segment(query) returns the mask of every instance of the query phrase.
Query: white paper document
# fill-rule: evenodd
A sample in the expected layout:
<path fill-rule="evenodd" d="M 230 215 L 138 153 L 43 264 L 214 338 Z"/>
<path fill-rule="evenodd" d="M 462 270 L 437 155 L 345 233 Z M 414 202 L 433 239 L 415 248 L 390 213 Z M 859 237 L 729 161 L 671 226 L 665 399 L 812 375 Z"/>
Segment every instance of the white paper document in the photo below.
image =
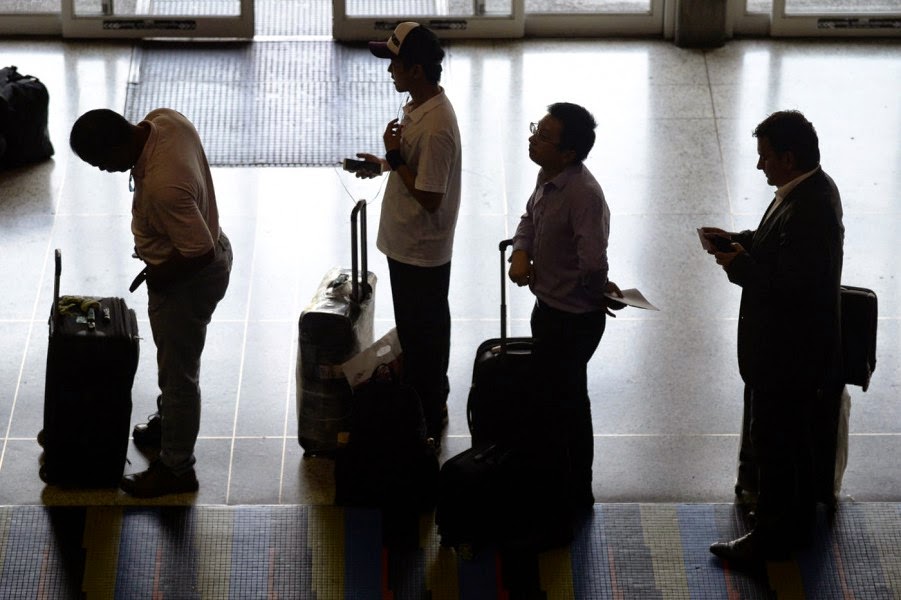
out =
<path fill-rule="evenodd" d="M 633 288 L 631 289 L 620 290 L 624 297 L 620 298 L 613 293 L 606 293 L 605 297 L 630 306 L 643 309 L 658 311 L 659 309 L 649 302 L 638 289 Z"/>

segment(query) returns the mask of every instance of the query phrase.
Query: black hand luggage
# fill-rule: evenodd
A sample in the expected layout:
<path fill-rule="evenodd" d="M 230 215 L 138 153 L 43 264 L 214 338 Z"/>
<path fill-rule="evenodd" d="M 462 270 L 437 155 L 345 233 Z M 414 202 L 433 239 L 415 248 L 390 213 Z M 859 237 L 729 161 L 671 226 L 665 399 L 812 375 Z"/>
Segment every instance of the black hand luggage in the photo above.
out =
<path fill-rule="evenodd" d="M 139 341 L 136 315 L 121 298 L 59 296 L 61 256 L 57 249 L 55 259 L 54 300 L 49 321 L 49 339 L 46 369 L 43 429 L 39 437 L 45 449 L 40 474 L 45 483 L 75 487 L 118 487 L 122 475 L 127 453 L 132 402 L 131 392 L 139 356 Z"/>
<path fill-rule="evenodd" d="M 501 316 L 500 337 L 486 340 L 479 345 L 474 361 L 471 387 L 467 403 L 467 419 L 474 446 L 485 443 L 507 440 L 512 436 L 517 436 L 530 425 L 529 420 L 534 417 L 531 395 L 535 388 L 533 384 L 534 371 L 532 361 L 532 338 L 525 337 L 507 338 L 506 278 L 506 249 L 512 245 L 512 240 L 503 240 L 499 245 L 500 254 Z"/>
<path fill-rule="evenodd" d="M 49 158 L 54 152 L 48 133 L 49 94 L 44 84 L 34 77 L 20 74 L 15 66 L 0 68 L 0 166 L 16 166 Z"/>
<path fill-rule="evenodd" d="M 390 366 L 382 365 L 376 369 L 371 378 L 354 390 L 352 411 L 346 443 L 338 447 L 335 464 L 336 505 L 378 508 L 414 515 L 420 511 L 435 508 L 439 466 L 434 446 L 427 437 L 426 424 L 419 396 L 413 387 L 401 382 Z"/>
<path fill-rule="evenodd" d="M 537 552 L 567 543 L 572 539 L 572 511 L 568 503 L 569 477 L 569 461 L 566 449 L 557 436 L 547 435 L 551 426 L 548 421 L 541 422 L 534 378 L 531 338 L 508 338 L 506 334 L 506 249 L 512 245 L 511 239 L 499 243 L 501 288 L 501 336 L 481 343 L 474 360 L 472 383 L 467 404 L 467 413 L 473 447 L 447 460 L 440 470 L 438 503 L 435 517 L 442 545 L 455 547 L 465 557 L 487 546 L 495 546 L 503 550 Z"/>
<path fill-rule="evenodd" d="M 865 288 L 842 285 L 841 290 L 842 340 L 843 361 L 845 376 L 845 383 L 859 386 L 866 392 L 876 364 L 876 350 L 878 307 L 876 294 L 871 290 Z"/>
<path fill-rule="evenodd" d="M 351 270 L 336 268 L 327 273 L 310 303 L 302 312 L 299 319 L 299 343 L 296 373 L 297 393 L 298 441 L 307 455 L 334 455 L 338 442 L 338 433 L 348 429 L 352 404 L 352 390 L 341 369 L 342 364 L 373 343 L 374 293 L 376 277 L 367 270 L 366 203 L 362 201 L 357 202 L 351 214 L 351 236 L 352 266 Z M 358 263 L 358 251 L 362 270 L 366 276 L 361 278 Z"/>
<path fill-rule="evenodd" d="M 439 501 L 436 509 L 435 520 L 442 545 L 455 548 L 468 558 L 480 549 L 502 538 L 503 528 L 496 517 L 503 513 L 508 505 L 515 503 L 515 499 L 506 488 L 509 482 L 500 480 L 508 464 L 511 450 L 500 446 L 496 443 L 486 443 L 473 447 L 448 459 L 441 467 L 439 483 Z"/>
<path fill-rule="evenodd" d="M 568 483 L 565 452 L 561 449 L 526 443 L 486 443 L 475 446 L 447 460 L 442 466 L 439 477 L 439 496 L 435 517 L 441 545 L 455 548 L 463 558 L 469 558 L 488 546 L 505 551 L 539 552 L 568 543 L 573 539 L 572 512 L 567 503 L 566 489 Z"/>

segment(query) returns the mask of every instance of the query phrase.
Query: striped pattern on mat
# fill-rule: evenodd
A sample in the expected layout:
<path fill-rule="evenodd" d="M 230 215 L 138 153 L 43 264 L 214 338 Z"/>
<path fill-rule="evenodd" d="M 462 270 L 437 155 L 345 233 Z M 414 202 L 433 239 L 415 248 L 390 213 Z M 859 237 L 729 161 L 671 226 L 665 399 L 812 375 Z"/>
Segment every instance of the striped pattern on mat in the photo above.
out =
<path fill-rule="evenodd" d="M 842 503 L 830 528 L 823 513 L 815 544 L 792 561 L 767 564 L 765 572 L 749 573 L 732 570 L 708 553 L 711 541 L 738 536 L 742 527 L 734 506 L 722 504 L 597 504 L 570 546 L 529 557 L 501 556 L 489 549 L 466 561 L 440 545 L 429 517 L 419 522 L 419 542 L 400 552 L 383 548 L 381 521 L 376 511 L 319 506 L 79 507 L 48 508 L 31 506 L 0 507 L 0 598 L 332 598 L 413 598 L 452 599 L 530 597 L 594 599 L 617 598 L 701 598 L 883 599 L 901 597 L 901 505 L 884 503 Z"/>

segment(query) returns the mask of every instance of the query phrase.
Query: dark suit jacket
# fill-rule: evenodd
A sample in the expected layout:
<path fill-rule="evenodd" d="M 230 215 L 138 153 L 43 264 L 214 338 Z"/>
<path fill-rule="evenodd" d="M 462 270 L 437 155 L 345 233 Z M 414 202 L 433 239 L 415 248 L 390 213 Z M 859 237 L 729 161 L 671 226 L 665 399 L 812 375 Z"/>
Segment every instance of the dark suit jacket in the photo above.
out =
<path fill-rule="evenodd" d="M 742 287 L 738 332 L 738 355 L 740 372 L 744 382 L 757 389 L 820 388 L 834 383 L 841 377 L 840 288 L 843 254 L 843 230 L 840 195 L 832 179 L 820 169 L 793 189 L 771 216 L 753 231 L 744 231 L 732 237 L 748 251 L 736 257 L 727 270 L 729 280 Z"/>

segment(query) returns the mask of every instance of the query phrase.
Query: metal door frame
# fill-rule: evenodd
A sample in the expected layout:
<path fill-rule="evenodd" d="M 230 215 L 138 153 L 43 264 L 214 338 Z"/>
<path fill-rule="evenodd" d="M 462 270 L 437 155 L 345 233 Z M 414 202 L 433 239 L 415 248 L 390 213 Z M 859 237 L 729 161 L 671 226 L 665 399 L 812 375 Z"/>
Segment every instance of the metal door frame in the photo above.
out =
<path fill-rule="evenodd" d="M 0 35 L 38 35 L 57 36 L 61 34 L 60 14 L 56 12 L 49 13 L 0 13 Z"/>
<path fill-rule="evenodd" d="M 658 35 L 672 38 L 673 32 L 676 0 L 650 0 L 650 10 L 645 13 L 526 13 L 525 35 L 538 37 L 553 36 L 597 37 L 602 36 L 627 35 L 647 36 Z"/>
<path fill-rule="evenodd" d="M 254 0 L 239 0 L 240 10 L 238 16 L 160 15 L 140 15 L 115 16 L 113 0 L 103 0 L 103 6 L 108 8 L 111 14 L 75 15 L 74 4 L 75 0 L 62 0 L 60 20 L 63 38 L 190 38 L 251 39 L 254 35 Z"/>
<path fill-rule="evenodd" d="M 406 20 L 416 20 L 432 28 L 441 38 L 520 38 L 526 36 L 579 36 L 584 37 L 618 35 L 664 35 L 669 25 L 671 38 L 673 8 L 675 3 L 662 0 L 650 0 L 650 10 L 643 14 L 601 13 L 584 14 L 526 13 L 524 0 L 512 0 L 510 16 L 480 15 L 478 9 L 474 8 L 474 16 L 448 17 L 399 16 L 395 17 L 346 16 L 346 0 L 332 0 L 333 12 L 332 36 L 339 41 L 358 41 L 374 39 L 391 31 L 397 23 Z M 474 7 L 480 4 L 478 0 L 474 0 Z"/>
<path fill-rule="evenodd" d="M 798 15 L 786 15 L 786 0 L 773 0 L 773 9 L 771 17 L 770 36 L 775 37 L 797 36 L 818 37 L 901 37 L 901 12 L 865 13 L 818 13 Z"/>
<path fill-rule="evenodd" d="M 472 16 L 424 16 L 420 15 L 392 16 L 347 16 L 346 11 L 346 0 L 332 0 L 333 18 L 332 36 L 338 41 L 362 41 L 386 38 L 399 22 L 413 20 L 429 27 L 441 38 L 523 38 L 524 28 L 524 0 L 511 0 L 511 15 L 479 15 L 479 0 L 473 0 L 474 8 Z"/>
<path fill-rule="evenodd" d="M 733 33 L 756 36 L 781 37 L 901 37 L 901 13 L 856 13 L 852 14 L 830 13 L 791 15 L 785 15 L 786 0 L 773 0 L 771 13 L 746 13 L 747 0 L 728 0 L 727 9 L 727 37 L 731 37 Z M 876 27 L 877 20 L 890 21 L 897 21 L 894 27 Z"/>
<path fill-rule="evenodd" d="M 726 36 L 728 40 L 736 34 L 752 36 L 769 37 L 770 31 L 771 14 L 761 12 L 757 13 L 747 13 L 747 0 L 727 0 L 726 29 Z"/>

